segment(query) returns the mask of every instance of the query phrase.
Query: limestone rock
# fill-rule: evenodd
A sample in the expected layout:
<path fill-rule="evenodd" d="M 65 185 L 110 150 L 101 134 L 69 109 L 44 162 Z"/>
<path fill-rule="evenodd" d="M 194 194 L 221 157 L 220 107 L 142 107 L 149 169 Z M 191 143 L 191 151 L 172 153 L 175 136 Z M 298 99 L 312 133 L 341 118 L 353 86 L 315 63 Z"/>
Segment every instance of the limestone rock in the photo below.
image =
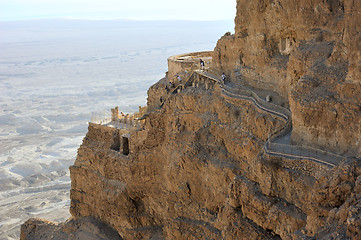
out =
<path fill-rule="evenodd" d="M 213 52 L 210 70 L 196 70 L 190 62 L 182 62 L 194 55 L 171 57 L 168 61 L 180 61 L 171 63 L 171 75 L 191 69 L 192 74 L 172 92 L 165 88 L 173 76 L 166 76 L 148 90 L 148 112 L 143 117 L 144 125 L 140 128 L 126 130 L 111 126 L 91 124 L 80 148 L 74 165 L 70 167 L 71 179 L 71 213 L 74 219 L 62 224 L 47 223 L 39 220 L 31 220 L 22 226 L 22 240 L 53 236 L 75 236 L 79 238 L 85 234 L 107 238 L 97 227 L 98 221 L 113 229 L 124 239 L 359 239 L 361 232 L 361 182 L 360 151 L 361 135 L 360 26 L 359 22 L 361 8 L 359 0 L 260 0 L 254 1 L 238 0 L 235 34 L 226 33 L 218 42 Z M 230 77 L 225 85 L 218 78 L 223 71 Z M 85 227 L 94 225 L 95 233 Z M 270 95 L 273 102 L 263 100 Z"/>
<path fill-rule="evenodd" d="M 21 228 L 21 233 L 20 240 L 46 240 L 50 239 L 59 240 L 67 240 L 65 239 L 74 240 L 76 239 L 81 240 L 87 239 L 90 240 L 112 240 L 121 239 L 117 232 L 112 229 L 108 226 L 94 219 L 90 218 L 83 218 L 75 220 L 73 219 L 68 221 L 64 223 L 58 224 L 50 222 L 41 219 L 33 218 L 35 219 L 30 219 L 23 224 Z"/>
<path fill-rule="evenodd" d="M 361 1 L 349 0 L 338 0 L 330 1 L 316 0 L 308 1 L 304 0 L 296 1 L 281 0 L 277 1 L 261 0 L 257 1 L 237 0 L 237 7 L 236 26 L 234 35 L 227 34 L 219 40 L 214 51 L 214 66 L 234 76 L 233 81 L 249 84 L 255 87 L 271 89 L 290 99 L 293 123 L 293 141 L 298 144 L 314 145 L 351 156 L 360 156 L 361 152 L 360 140 L 361 134 L 360 123 L 361 115 L 360 102 L 361 82 L 360 78 L 361 64 L 361 34 L 359 20 L 361 16 Z"/>

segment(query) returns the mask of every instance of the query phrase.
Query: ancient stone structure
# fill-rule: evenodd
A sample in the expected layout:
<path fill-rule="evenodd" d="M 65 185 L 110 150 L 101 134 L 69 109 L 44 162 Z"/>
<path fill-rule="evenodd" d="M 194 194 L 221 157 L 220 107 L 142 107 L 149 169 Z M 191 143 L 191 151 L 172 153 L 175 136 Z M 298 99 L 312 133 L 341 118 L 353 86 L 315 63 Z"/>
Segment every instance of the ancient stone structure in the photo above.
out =
<path fill-rule="evenodd" d="M 212 56 L 213 52 L 198 52 L 178 55 L 169 57 L 167 61 L 168 61 L 168 72 L 167 74 L 168 80 L 173 81 L 177 81 L 176 76 L 179 75 L 184 79 L 187 78 L 187 73 L 189 74 L 193 71 L 200 68 L 200 60 L 203 60 L 207 66 L 207 67 L 212 64 Z"/>
<path fill-rule="evenodd" d="M 30 220 L 23 225 L 21 239 L 47 239 L 60 236 L 64 239 L 76 236 L 97 234 L 108 240 L 106 233 L 89 229 L 104 224 L 117 232 L 108 231 L 118 238 L 133 239 L 361 239 L 361 159 L 360 150 L 361 132 L 360 27 L 358 23 L 360 18 L 361 2 L 357 0 L 255 1 L 237 0 L 236 34 L 228 33 L 219 40 L 213 53 L 198 53 L 174 56 L 168 59 L 169 69 L 167 76 L 149 89 L 147 108 L 140 108 L 139 113 L 123 118 L 115 107 L 111 122 L 99 124 L 91 123 L 75 162 L 70 168 L 72 183 L 70 212 L 74 218 L 69 222 L 58 225 L 37 219 Z M 167 91 L 166 87 L 173 76 L 186 73 L 182 81 Z M 199 57 L 213 59 L 208 69 L 199 69 Z M 124 127 L 127 121 L 143 121 L 140 126 Z M 229 77 L 224 84 L 221 79 L 222 71 Z"/>

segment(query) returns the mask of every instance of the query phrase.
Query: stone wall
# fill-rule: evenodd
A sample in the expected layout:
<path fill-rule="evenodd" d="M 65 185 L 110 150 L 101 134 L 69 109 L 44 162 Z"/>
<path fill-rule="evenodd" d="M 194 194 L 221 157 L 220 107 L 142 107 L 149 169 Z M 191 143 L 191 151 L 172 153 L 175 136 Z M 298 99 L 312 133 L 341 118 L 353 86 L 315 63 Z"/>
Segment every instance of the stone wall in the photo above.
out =
<path fill-rule="evenodd" d="M 167 61 L 168 61 L 168 80 L 172 82 L 177 80 L 175 76 L 180 75 L 183 77 L 185 71 L 189 72 L 189 73 L 196 69 L 200 69 L 200 59 L 204 60 L 207 66 L 211 65 L 212 61 L 212 52 L 210 51 L 206 51 L 204 52 L 198 52 L 183 54 L 178 55 L 169 57 Z"/>

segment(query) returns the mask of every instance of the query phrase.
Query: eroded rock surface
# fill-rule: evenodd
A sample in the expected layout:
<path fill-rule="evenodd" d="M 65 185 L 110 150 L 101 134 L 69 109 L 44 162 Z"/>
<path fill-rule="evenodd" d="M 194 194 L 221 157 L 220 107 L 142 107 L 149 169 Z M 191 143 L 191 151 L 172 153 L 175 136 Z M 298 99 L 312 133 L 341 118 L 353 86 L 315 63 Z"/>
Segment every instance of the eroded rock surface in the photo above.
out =
<path fill-rule="evenodd" d="M 236 34 L 227 33 L 218 42 L 213 54 L 212 67 L 204 71 L 187 68 L 187 81 L 168 90 L 164 87 L 171 80 L 166 76 L 148 90 L 148 112 L 141 119 L 143 125 L 134 129 L 91 124 L 80 148 L 74 165 L 70 167 L 72 184 L 70 212 L 75 220 L 95 219 L 111 227 L 124 239 L 361 239 L 361 181 L 360 144 L 361 140 L 360 33 L 360 0 L 319 0 L 285 1 L 261 0 L 255 1 L 237 0 Z M 54 231 L 61 237 L 65 226 L 33 220 L 22 225 L 22 240 Z M 226 85 L 219 79 L 222 72 L 227 74 Z M 308 145 L 317 149 L 315 156 Z"/>
<path fill-rule="evenodd" d="M 21 234 L 20 239 L 25 240 L 46 240 L 50 239 L 77 240 L 113 240 L 122 239 L 116 231 L 105 224 L 98 221 L 92 218 L 82 218 L 69 220 L 64 223 L 57 224 L 40 219 L 34 218 L 35 219 L 30 219 L 23 224 L 21 228 Z"/>
<path fill-rule="evenodd" d="M 251 85 L 255 87 L 271 89 L 289 99 L 292 113 L 293 127 L 292 137 L 294 142 L 311 146 L 315 145 L 344 154 L 352 156 L 361 155 L 361 111 L 360 107 L 361 95 L 361 82 L 360 78 L 361 64 L 361 33 L 359 21 L 361 17 L 361 2 L 356 0 L 314 0 L 310 1 L 282 0 L 277 1 L 265 0 L 250 1 L 244 0 L 237 0 L 237 6 L 236 27 L 234 36 L 228 33 L 219 40 L 214 52 L 214 61 L 215 67 L 233 76 L 233 81 Z"/>

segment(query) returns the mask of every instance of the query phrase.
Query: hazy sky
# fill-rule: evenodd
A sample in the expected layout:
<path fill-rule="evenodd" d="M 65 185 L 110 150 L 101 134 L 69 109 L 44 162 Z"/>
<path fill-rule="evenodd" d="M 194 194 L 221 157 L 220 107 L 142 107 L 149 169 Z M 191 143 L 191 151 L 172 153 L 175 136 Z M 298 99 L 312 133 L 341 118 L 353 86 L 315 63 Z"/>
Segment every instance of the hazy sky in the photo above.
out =
<path fill-rule="evenodd" d="M 0 21 L 31 19 L 48 18 L 70 18 L 93 19 L 111 19 L 115 18 L 124 19 L 176 19 L 199 20 L 217 20 L 234 19 L 236 8 L 236 0 L 141 0 L 0 0 Z"/>

